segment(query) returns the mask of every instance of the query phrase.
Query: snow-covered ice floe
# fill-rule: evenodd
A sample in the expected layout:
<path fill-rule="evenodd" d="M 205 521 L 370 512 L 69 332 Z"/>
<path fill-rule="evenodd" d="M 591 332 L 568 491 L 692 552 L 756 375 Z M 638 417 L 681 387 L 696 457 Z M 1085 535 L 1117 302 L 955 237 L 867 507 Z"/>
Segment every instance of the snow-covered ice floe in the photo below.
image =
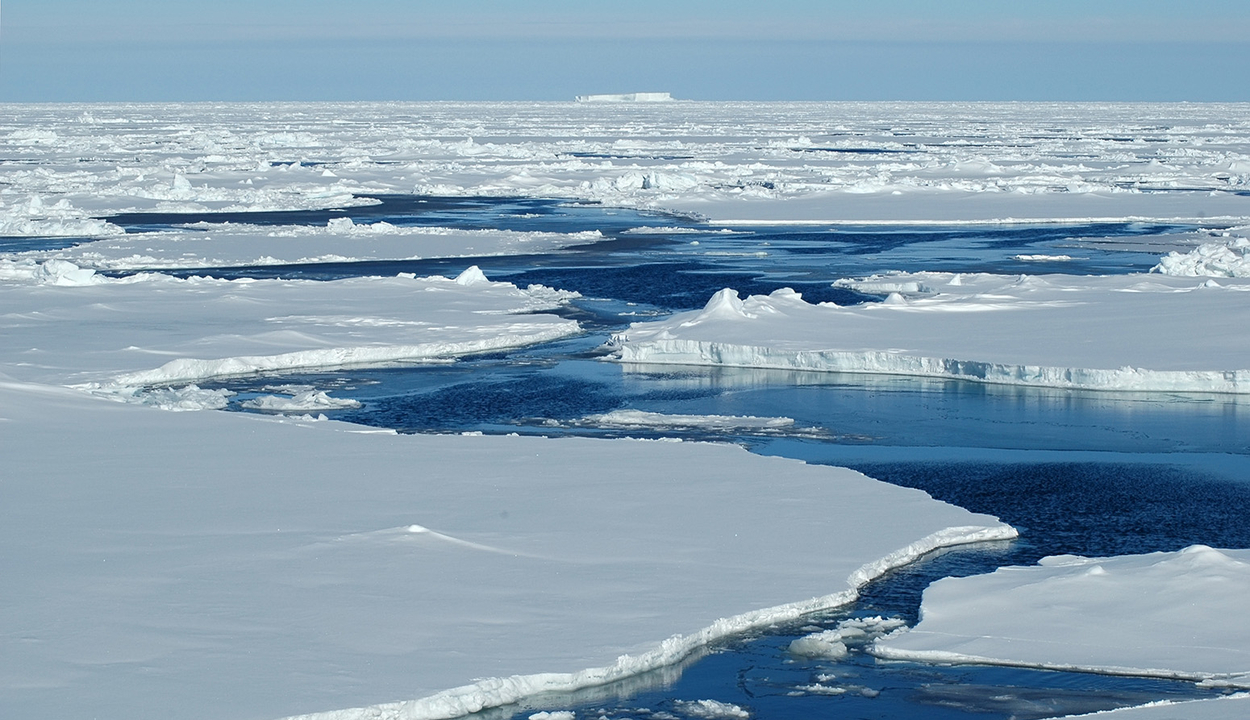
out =
<path fill-rule="evenodd" d="M 584 418 L 584 422 L 604 427 L 636 428 L 695 427 L 713 429 L 767 429 L 772 430 L 790 428 L 794 426 L 794 419 L 785 417 L 731 416 L 717 415 L 693 415 L 658 413 L 635 410 L 617 410 L 606 413 L 591 415 Z"/>
<path fill-rule="evenodd" d="M 571 246 L 591 243 L 604 239 L 599 230 L 567 233 L 398 227 L 385 222 L 355 223 L 349 218 L 338 218 L 323 226 L 252 226 L 227 223 L 201 224 L 182 230 L 121 235 L 65 249 L 24 253 L 22 257 L 36 260 L 51 258 L 71 261 L 79 266 L 112 271 L 253 266 L 340 262 L 356 262 L 454 257 L 476 257 L 528 253 L 550 252 Z"/>
<path fill-rule="evenodd" d="M 702 310 L 681 313 L 662 321 L 638 323 L 612 337 L 617 359 L 629 363 L 705 365 L 912 375 L 1008 384 L 1111 390 L 1250 393 L 1250 335 L 1230 329 L 1250 326 L 1250 281 L 1145 275 L 1097 277 L 922 273 L 880 276 L 836 284 L 869 293 L 888 294 L 884 302 L 850 306 L 808 303 L 790 289 L 742 299 L 730 288 L 717 293 Z"/>
<path fill-rule="evenodd" d="M 1009 665 L 1195 680 L 1217 686 L 1250 687 L 1250 628 L 1243 621 L 1250 590 L 1250 550 L 1218 550 L 1197 544 L 1178 552 L 1104 558 L 1056 556 L 1043 559 L 1040 566 L 1002 568 L 988 575 L 940 580 L 925 590 L 920 622 L 915 628 L 879 640 L 871 650 L 878 657 L 921 661 Z"/>
<path fill-rule="evenodd" d="M 180 279 L 152 273 L 113 280 L 62 260 L 39 263 L 0 260 L 0 302 L 7 311 L 0 321 L 5 340 L 0 357 L 10 375 L 35 382 L 78 383 L 90 389 L 122 395 L 145 386 L 178 384 L 271 371 L 298 371 L 400 362 L 446 361 L 462 355 L 516 347 L 553 340 L 580 332 L 578 323 L 541 312 L 555 308 L 577 295 L 535 285 L 523 290 L 509 283 L 491 282 L 474 266 L 454 278 L 400 276 L 355 278 L 336 281 Z"/>
<path fill-rule="evenodd" d="M 729 445 L 653 441 L 397 435 L 334 422 L 309 423 L 238 413 L 165 413 L 130 404 L 105 402 L 71 389 L 6 381 L 0 383 L 0 457 L 0 563 L 5 569 L 0 615 L 7 638 L 0 662 L 0 707 L 6 717 L 271 718 L 309 712 L 320 718 L 448 718 L 544 692 L 593 686 L 675 662 L 718 638 L 850 602 L 862 584 L 937 547 L 1015 536 L 1012 529 L 994 520 L 846 470 L 758 456 Z"/>
<path fill-rule="evenodd" d="M 1139 706 L 1129 707 L 1081 715 L 1065 716 L 1071 718 L 1094 718 L 1110 720 L 1243 720 L 1250 715 L 1250 694 L 1238 693 L 1217 698 L 1188 701 L 1161 701 Z"/>

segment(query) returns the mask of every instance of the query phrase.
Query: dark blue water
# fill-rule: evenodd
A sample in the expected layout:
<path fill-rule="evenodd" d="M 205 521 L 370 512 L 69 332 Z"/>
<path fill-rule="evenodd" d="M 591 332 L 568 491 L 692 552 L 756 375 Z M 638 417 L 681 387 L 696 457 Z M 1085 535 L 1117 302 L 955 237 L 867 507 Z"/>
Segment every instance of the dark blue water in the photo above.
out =
<path fill-rule="evenodd" d="M 0 253 L 12 253 L 34 251 L 50 251 L 64 249 L 91 242 L 94 239 L 86 238 L 44 237 L 10 236 L 0 237 Z"/>
<path fill-rule="evenodd" d="M 1099 240 L 1176 233 L 1189 227 L 1127 224 L 913 228 L 708 227 L 683 218 L 552 201 L 381 197 L 376 205 L 299 213 L 132 215 L 110 218 L 135 232 L 197 222 L 326 223 L 329 219 L 567 232 L 600 229 L 606 241 L 543 256 L 204 269 L 186 272 L 231 277 L 335 278 L 403 272 L 453 274 L 474 263 L 493 278 L 576 290 L 586 296 L 561 312 L 582 322 L 588 334 L 534 348 L 464 359 L 453 364 L 255 378 L 222 385 L 239 393 L 232 408 L 280 383 L 306 384 L 363 402 L 362 408 L 328 413 L 337 419 L 409 432 L 516 432 L 535 435 L 670 436 L 738 442 L 757 452 L 852 467 L 895 484 L 924 489 L 936 498 L 1000 517 L 1022 531 L 1018 541 L 940 553 L 871 584 L 854 607 L 723 644 L 680 666 L 582 693 L 542 698 L 487 714 L 502 717 L 543 708 L 574 708 L 580 716 L 657 717 L 682 714 L 681 701 L 711 699 L 747 707 L 755 717 L 1036 718 L 1209 693 L 1188 683 L 1000 668 L 944 667 L 878 661 L 857 649 L 841 661 L 797 659 L 785 650 L 793 639 L 851 616 L 885 615 L 915 622 L 923 588 L 939 577 L 980 573 L 1058 553 L 1105 555 L 1180 549 L 1192 543 L 1250 548 L 1250 403 L 1231 395 L 1106 393 L 992 386 L 957 381 L 782 371 L 625 366 L 603 361 L 607 333 L 632 321 L 699 306 L 723 286 L 759 294 L 790 285 L 810 299 L 852 303 L 877 299 L 830 287 L 832 280 L 890 270 L 1101 273 L 1144 271 L 1158 261 L 1155 254 L 1102 251 Z M 589 416 L 625 409 L 684 415 L 744 415 L 793 418 L 789 427 L 716 431 L 699 426 L 620 429 Z M 1013 259 L 1017 254 L 1068 254 L 1073 261 L 1040 264 Z M 639 227 L 679 228 L 679 232 L 630 232 Z"/>
<path fill-rule="evenodd" d="M 715 291 L 731 286 L 743 293 L 765 294 L 784 286 L 800 290 L 809 301 L 848 304 L 872 299 L 849 290 L 830 287 L 833 279 L 897 270 L 931 270 L 959 272 L 1109 274 L 1146 271 L 1159 261 L 1155 252 L 1109 251 L 1101 242 L 1194 231 L 1194 226 L 1141 223 L 1097 223 L 1076 225 L 921 227 L 845 226 L 761 226 L 737 227 L 699 223 L 689 217 L 606 207 L 594 204 L 530 198 L 459 198 L 377 195 L 374 204 L 331 209 L 243 213 L 129 213 L 103 218 L 132 232 L 167 230 L 202 223 L 245 223 L 263 225 L 323 225 L 337 217 L 363 224 L 383 221 L 400 226 L 427 226 L 573 233 L 597 229 L 604 241 L 551 254 L 496 257 L 333 263 L 177 270 L 177 276 L 206 275 L 228 278 L 292 278 L 328 280 L 365 275 L 393 275 L 400 272 L 453 275 L 472 263 L 480 266 L 491 279 L 577 290 L 587 297 L 635 303 L 668 311 L 700 307 Z M 1069 261 L 1021 261 L 1016 255 L 1068 255 Z"/>

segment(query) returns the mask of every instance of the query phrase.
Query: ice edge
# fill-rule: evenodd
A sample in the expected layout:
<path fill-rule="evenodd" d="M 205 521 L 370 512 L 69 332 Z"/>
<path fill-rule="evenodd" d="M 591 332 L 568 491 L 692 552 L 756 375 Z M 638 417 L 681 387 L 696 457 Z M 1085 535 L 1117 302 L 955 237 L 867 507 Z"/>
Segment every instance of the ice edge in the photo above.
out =
<path fill-rule="evenodd" d="M 614 337 L 617 361 L 628 363 L 716 366 L 896 375 L 945 378 L 995 384 L 1111 391 L 1158 391 L 1250 394 L 1250 370 L 1168 371 L 1129 367 L 1113 369 L 1079 368 L 1027 365 L 906 355 L 887 351 L 793 350 L 707 341 L 672 339 L 633 342 Z"/>
<path fill-rule="evenodd" d="M 1170 679 L 1196 682 L 1205 686 L 1250 689 L 1250 675 L 1243 673 L 1190 672 L 1155 668 L 1136 668 L 1130 667 L 1015 661 L 941 650 L 904 650 L 880 646 L 874 643 L 866 648 L 868 653 L 880 659 L 940 664 L 971 664 L 1004 667 L 1009 667 L 1130 677 Z"/>
<path fill-rule="evenodd" d="M 182 358 L 171 361 L 155 369 L 118 375 L 106 384 L 92 383 L 75 387 L 90 390 L 103 390 L 164 385 L 213 379 L 244 376 L 276 371 L 310 371 L 374 365 L 392 362 L 441 360 L 479 353 L 512 349 L 560 339 L 581 332 L 580 326 L 575 320 L 549 324 L 530 333 L 514 332 L 477 340 L 453 342 L 433 342 L 410 345 L 391 345 L 340 347 L 297 351 L 273 355 L 229 357 L 209 360 Z"/>
<path fill-rule="evenodd" d="M 721 639 L 759 627 L 793 620 L 808 614 L 844 606 L 857 600 L 860 587 L 891 570 L 906 565 L 935 550 L 959 545 L 1013 539 L 1019 534 L 1012 526 L 1001 524 L 996 526 L 962 526 L 946 528 L 856 570 L 848 579 L 849 589 L 803 601 L 771 607 L 717 620 L 711 625 L 691 635 L 675 635 L 661 642 L 655 650 L 636 656 L 622 655 L 612 665 L 569 673 L 548 673 L 484 679 L 419 699 L 362 707 L 291 716 L 282 720 L 448 720 L 486 709 L 515 703 L 527 697 L 548 692 L 569 692 L 613 682 L 679 662 L 700 648 Z"/>

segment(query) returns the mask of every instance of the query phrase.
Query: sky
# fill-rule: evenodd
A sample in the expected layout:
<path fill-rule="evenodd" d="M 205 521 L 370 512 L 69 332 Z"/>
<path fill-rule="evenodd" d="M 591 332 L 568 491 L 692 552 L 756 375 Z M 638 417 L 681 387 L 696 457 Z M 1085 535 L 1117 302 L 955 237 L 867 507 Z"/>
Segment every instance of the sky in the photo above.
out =
<path fill-rule="evenodd" d="M 697 100 L 913 100 L 1250 101 L 1250 0 L 770 0 L 615 0 L 78 0 L 6 0 L 0 7 L 0 101 L 467 100 L 570 100 L 577 94 L 658 91 Z"/>

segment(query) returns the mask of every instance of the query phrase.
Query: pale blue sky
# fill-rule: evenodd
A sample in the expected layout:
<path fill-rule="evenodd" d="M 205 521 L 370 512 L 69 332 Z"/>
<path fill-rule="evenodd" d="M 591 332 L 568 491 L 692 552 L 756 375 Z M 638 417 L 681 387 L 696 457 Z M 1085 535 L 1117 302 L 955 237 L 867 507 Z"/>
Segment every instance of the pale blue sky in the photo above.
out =
<path fill-rule="evenodd" d="M 796 0 L 619 0 L 459 0 L 7 0 L 0 9 L 0 101 L 169 100 L 569 99 L 579 93 L 663 90 L 694 99 L 1250 100 L 1250 0 L 878 0 L 871 2 Z"/>

